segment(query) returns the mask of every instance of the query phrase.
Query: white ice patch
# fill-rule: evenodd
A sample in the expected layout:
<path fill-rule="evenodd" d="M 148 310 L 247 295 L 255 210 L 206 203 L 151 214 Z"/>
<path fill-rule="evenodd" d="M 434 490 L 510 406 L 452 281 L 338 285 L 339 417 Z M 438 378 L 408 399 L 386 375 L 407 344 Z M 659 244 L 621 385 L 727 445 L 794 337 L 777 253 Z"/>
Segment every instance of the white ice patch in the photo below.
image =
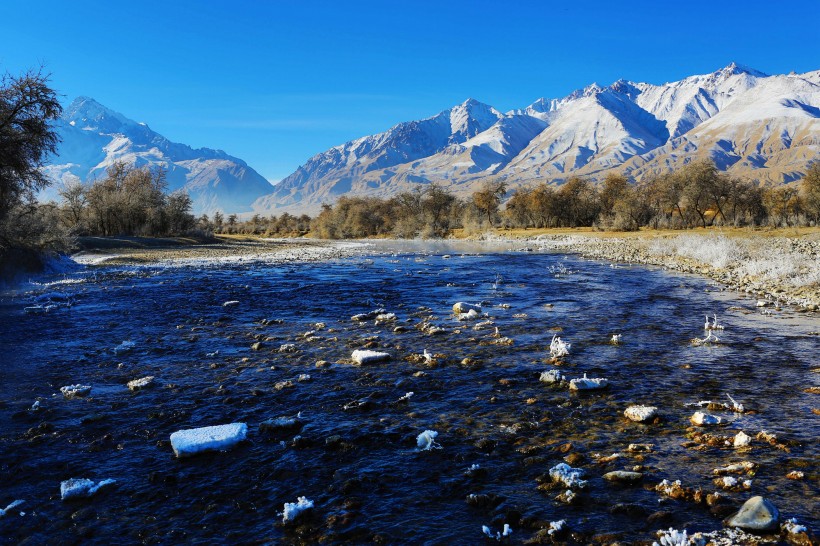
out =
<path fill-rule="evenodd" d="M 712 426 L 721 424 L 725 421 L 720 417 L 716 416 L 702 412 L 696 412 L 690 417 L 690 421 L 695 425 L 702 426 Z"/>
<path fill-rule="evenodd" d="M 137 344 L 131 341 L 124 341 L 112 350 L 117 355 L 126 353 L 134 349 Z"/>
<path fill-rule="evenodd" d="M 181 458 L 208 451 L 227 450 L 246 438 L 247 428 L 246 423 L 231 423 L 231 424 L 211 426 L 177 431 L 170 435 L 171 445 L 177 457 Z"/>
<path fill-rule="evenodd" d="M 739 431 L 733 440 L 733 445 L 735 448 L 748 446 L 751 442 L 751 438 L 742 431 Z"/>
<path fill-rule="evenodd" d="M 62 500 L 69 500 L 79 498 L 88 498 L 94 495 L 101 489 L 116 482 L 116 480 L 110 479 L 102 480 L 98 484 L 89 479 L 81 478 L 73 478 L 68 480 L 62 481 L 60 487 Z"/>
<path fill-rule="evenodd" d="M 367 350 L 354 350 L 351 356 L 352 360 L 358 364 L 363 365 L 382 361 L 390 359 L 390 354 L 382 352 Z"/>
<path fill-rule="evenodd" d="M 545 371 L 540 374 L 539 380 L 544 383 L 551 384 L 559 383 L 565 379 L 558 369 L 554 369 L 552 370 Z"/>
<path fill-rule="evenodd" d="M 25 502 L 22 500 L 16 500 L 11 503 L 4 509 L 0 509 L 0 517 L 4 517 L 5 516 L 12 510 L 18 506 L 22 505 Z"/>
<path fill-rule="evenodd" d="M 670 528 L 666 531 L 659 531 L 658 534 L 660 539 L 660 543 L 654 541 L 652 546 L 689 546 L 689 539 L 686 530 L 682 531 L 678 531 L 673 528 Z"/>
<path fill-rule="evenodd" d="M 437 431 L 430 430 L 426 430 L 417 436 L 417 446 L 420 450 L 424 451 L 428 451 L 434 449 L 441 449 L 441 446 L 435 440 L 438 434 Z"/>
<path fill-rule="evenodd" d="M 147 387 L 153 383 L 154 377 L 152 376 L 148 376 L 130 381 L 126 385 L 132 391 L 137 391 Z"/>
<path fill-rule="evenodd" d="M 644 422 L 654 418 L 657 414 L 658 407 L 639 405 L 628 407 L 624 412 L 624 415 L 629 419 L 636 422 Z"/>
<path fill-rule="evenodd" d="M 86 385 L 76 384 L 74 385 L 64 386 L 60 388 L 61 393 L 67 398 L 71 399 L 71 398 L 87 396 L 91 392 L 92 387 Z"/>
<path fill-rule="evenodd" d="M 587 481 L 581 479 L 584 473 L 584 469 L 573 468 L 565 463 L 560 463 L 549 470 L 549 475 L 554 482 L 559 482 L 570 488 L 583 488 L 587 486 Z"/>
<path fill-rule="evenodd" d="M 554 334 L 550 344 L 550 353 L 552 357 L 556 358 L 568 355 L 571 344 L 563 342 L 560 337 Z"/>
<path fill-rule="evenodd" d="M 237 306 L 240 302 L 237 300 L 231 300 L 223 303 L 222 305 L 224 308 Z"/>
<path fill-rule="evenodd" d="M 299 515 L 308 510 L 314 508 L 314 502 L 303 496 L 298 498 L 296 503 L 284 503 L 283 519 L 283 523 L 293 522 Z"/>
<path fill-rule="evenodd" d="M 593 390 L 606 388 L 608 385 L 608 380 L 604 378 L 587 378 L 586 373 L 582 378 L 571 379 L 569 387 L 572 390 Z"/>

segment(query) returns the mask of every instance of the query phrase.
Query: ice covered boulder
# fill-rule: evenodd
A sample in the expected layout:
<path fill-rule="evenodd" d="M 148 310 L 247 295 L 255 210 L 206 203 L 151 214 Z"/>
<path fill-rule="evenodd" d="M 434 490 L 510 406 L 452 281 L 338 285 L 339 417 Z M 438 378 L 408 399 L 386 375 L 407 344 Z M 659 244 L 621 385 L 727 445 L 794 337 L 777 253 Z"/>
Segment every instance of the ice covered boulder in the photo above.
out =
<path fill-rule="evenodd" d="M 94 495 L 101 489 L 110 485 L 114 484 L 117 480 L 109 479 L 102 480 L 98 483 L 86 478 L 74 478 L 63 481 L 60 486 L 62 501 L 81 498 L 88 498 Z"/>
<path fill-rule="evenodd" d="M 586 374 L 584 374 L 583 378 L 572 379 L 569 386 L 570 390 L 594 390 L 606 388 L 608 385 L 608 380 L 604 378 L 587 378 Z"/>
<path fill-rule="evenodd" d="M 154 380 L 154 376 L 148 376 L 130 381 L 126 385 L 132 391 L 137 391 L 145 388 L 151 385 Z"/>
<path fill-rule="evenodd" d="M 750 531 L 762 532 L 765 531 L 774 531 L 778 529 L 779 517 L 779 513 L 776 507 L 769 501 L 760 496 L 755 496 L 746 501 L 742 506 L 739 511 L 725 520 L 724 522 L 726 526 L 739 528 Z"/>
<path fill-rule="evenodd" d="M 712 426 L 721 424 L 725 421 L 720 417 L 716 416 L 702 412 L 695 412 L 690 418 L 691 423 L 695 425 L 702 426 Z"/>
<path fill-rule="evenodd" d="M 227 450 L 246 439 L 247 429 L 246 423 L 232 423 L 228 424 L 204 427 L 177 431 L 170 435 L 170 439 L 172 447 L 176 456 L 181 458 L 208 451 Z"/>
<path fill-rule="evenodd" d="M 559 383 L 565 379 L 558 369 L 552 369 L 541 373 L 539 379 L 542 382 L 549 384 L 554 384 Z"/>
<path fill-rule="evenodd" d="M 453 312 L 456 316 L 473 311 L 476 313 L 481 313 L 481 306 L 477 304 L 471 304 L 463 302 L 456 302 L 452 308 Z"/>
<path fill-rule="evenodd" d="M 352 360 L 358 364 L 363 365 L 382 361 L 390 359 L 390 354 L 383 352 L 368 350 L 354 350 L 351 356 Z"/>
<path fill-rule="evenodd" d="M 296 503 L 284 503 L 283 519 L 283 523 L 293 522 L 300 514 L 314 508 L 314 502 L 304 497 L 298 497 Z"/>
<path fill-rule="evenodd" d="M 635 405 L 627 408 L 624 412 L 625 417 L 636 422 L 644 422 L 655 418 L 657 415 L 658 408 L 653 406 Z"/>
<path fill-rule="evenodd" d="M 64 397 L 70 399 L 78 397 L 82 397 L 87 396 L 90 392 L 92 387 L 86 385 L 76 384 L 74 385 L 64 386 L 59 389 L 64 396 Z"/>
<path fill-rule="evenodd" d="M 733 440 L 733 447 L 737 448 L 742 447 L 748 446 L 751 441 L 751 437 L 750 437 L 742 431 L 739 431 Z"/>
<path fill-rule="evenodd" d="M 581 479 L 584 473 L 584 469 L 573 468 L 565 463 L 560 463 L 549 470 L 549 474 L 553 482 L 559 482 L 570 488 L 583 488 L 587 486 L 587 481 Z"/>

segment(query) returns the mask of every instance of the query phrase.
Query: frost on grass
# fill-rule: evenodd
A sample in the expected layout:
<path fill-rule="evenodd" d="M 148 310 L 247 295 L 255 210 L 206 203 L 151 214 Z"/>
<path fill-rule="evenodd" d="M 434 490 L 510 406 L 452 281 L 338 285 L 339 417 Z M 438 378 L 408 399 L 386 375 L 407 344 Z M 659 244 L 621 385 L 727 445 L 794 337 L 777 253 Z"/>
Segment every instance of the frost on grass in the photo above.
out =
<path fill-rule="evenodd" d="M 7 515 L 10 511 L 19 506 L 23 504 L 25 502 L 22 500 L 16 500 L 11 503 L 4 509 L 0 509 L 0 517 L 3 517 Z"/>
<path fill-rule="evenodd" d="M 560 463 L 549 470 L 549 474 L 554 483 L 563 483 L 566 487 L 573 488 L 585 488 L 587 484 L 586 480 L 581 479 L 584 473 L 584 469 L 573 468 L 565 463 Z"/>
<path fill-rule="evenodd" d="M 428 451 L 434 449 L 441 449 L 441 445 L 436 442 L 435 439 L 439 433 L 432 430 L 426 430 L 419 434 L 416 439 L 418 448 L 423 451 Z"/>
<path fill-rule="evenodd" d="M 81 498 L 89 498 L 105 487 L 114 484 L 117 480 L 110 479 L 102 480 L 98 484 L 89 479 L 81 478 L 74 478 L 63 481 L 60 486 L 62 501 Z"/>
<path fill-rule="evenodd" d="M 233 423 L 231 424 L 211 426 L 177 431 L 170 435 L 171 445 L 177 457 L 181 458 L 208 451 L 226 450 L 245 440 L 248 426 L 244 423 Z"/>
<path fill-rule="evenodd" d="M 388 360 L 390 357 L 389 353 L 367 350 L 354 350 L 351 356 L 352 360 L 357 364 L 362 365 Z"/>
<path fill-rule="evenodd" d="M 550 344 L 550 353 L 553 358 L 556 358 L 568 355 L 571 344 L 563 342 L 560 337 L 554 334 Z"/>
<path fill-rule="evenodd" d="M 303 513 L 314 508 L 314 502 L 303 496 L 298 498 L 296 503 L 284 503 L 283 519 L 283 523 L 287 523 L 292 522 Z"/>
<path fill-rule="evenodd" d="M 85 385 L 76 384 L 74 385 L 64 386 L 60 388 L 60 390 L 64 397 L 69 399 L 79 397 L 83 397 L 88 395 L 93 387 Z"/>

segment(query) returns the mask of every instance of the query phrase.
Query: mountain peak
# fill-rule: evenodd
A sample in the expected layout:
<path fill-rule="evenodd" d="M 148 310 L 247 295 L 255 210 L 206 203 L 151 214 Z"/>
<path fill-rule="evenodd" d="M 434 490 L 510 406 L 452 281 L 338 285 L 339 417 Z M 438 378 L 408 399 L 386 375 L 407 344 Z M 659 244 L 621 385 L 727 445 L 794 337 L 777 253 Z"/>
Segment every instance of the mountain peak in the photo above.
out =
<path fill-rule="evenodd" d="M 757 77 L 766 77 L 769 75 L 762 72 L 733 61 L 728 65 L 718 71 L 714 74 L 727 76 L 731 75 L 746 74 Z"/>
<path fill-rule="evenodd" d="M 98 130 L 111 133 L 120 131 L 123 126 L 137 124 L 121 114 L 103 105 L 94 99 L 86 96 L 79 96 L 73 100 L 63 114 L 63 119 L 72 125 Z"/>

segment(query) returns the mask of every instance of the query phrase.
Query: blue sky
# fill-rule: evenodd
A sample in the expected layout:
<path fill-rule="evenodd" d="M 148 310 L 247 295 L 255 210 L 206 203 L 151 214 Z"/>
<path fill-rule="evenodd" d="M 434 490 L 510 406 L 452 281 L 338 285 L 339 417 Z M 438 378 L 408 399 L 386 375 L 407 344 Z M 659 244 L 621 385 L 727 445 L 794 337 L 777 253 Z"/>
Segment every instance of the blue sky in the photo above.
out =
<path fill-rule="evenodd" d="M 820 41 L 817 37 L 820 1 L 793 0 L 781 6 L 769 1 L 606 2 L 394 1 L 163 1 L 4 0 L 0 9 L 0 69 L 14 73 L 45 63 L 55 88 L 69 100 L 79 95 L 89 96 L 135 120 L 142 121 L 170 139 L 197 147 L 219 148 L 241 158 L 273 182 L 289 174 L 312 155 L 353 138 L 385 130 L 397 122 L 428 117 L 472 96 L 503 111 L 528 105 L 540 97 L 560 97 L 593 82 L 606 85 L 620 78 L 658 83 L 715 70 L 735 61 L 768 73 L 802 72 L 820 69 Z"/>

